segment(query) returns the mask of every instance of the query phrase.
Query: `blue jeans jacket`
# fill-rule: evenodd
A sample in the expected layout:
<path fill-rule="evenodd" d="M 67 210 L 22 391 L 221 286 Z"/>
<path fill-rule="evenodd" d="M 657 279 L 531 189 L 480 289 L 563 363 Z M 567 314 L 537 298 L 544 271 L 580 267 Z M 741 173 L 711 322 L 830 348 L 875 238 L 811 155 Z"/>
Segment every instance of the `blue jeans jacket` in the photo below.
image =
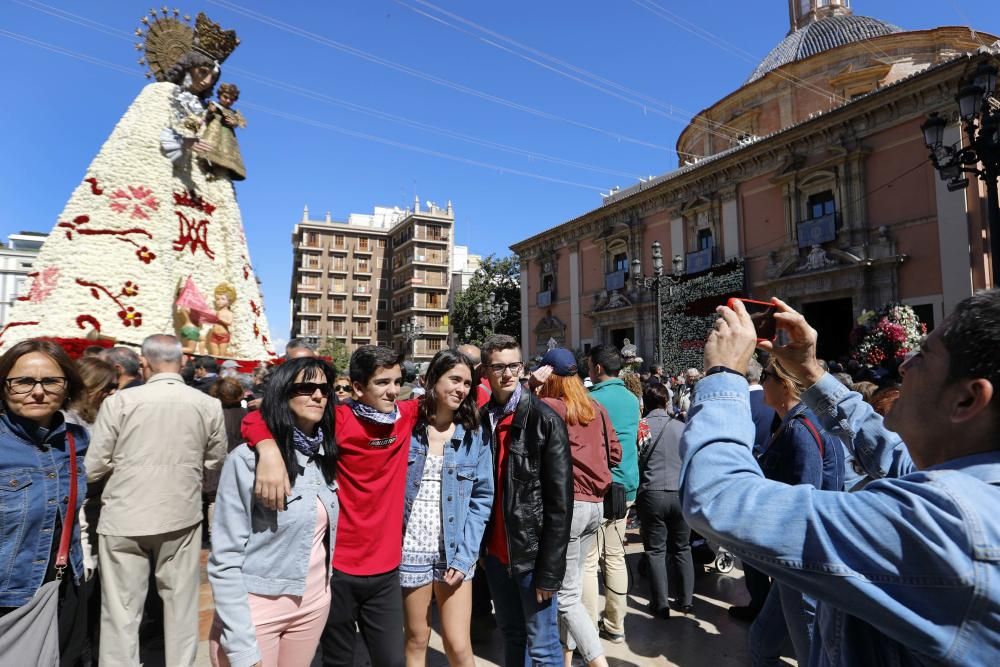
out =
<path fill-rule="evenodd" d="M 450 446 L 444 448 L 441 495 L 446 566 L 463 572 L 467 578 L 471 578 L 480 549 L 486 524 L 490 517 L 494 495 L 492 454 L 489 447 L 484 445 L 479 429 L 467 431 L 457 423 Z M 415 499 L 419 490 L 428 449 L 425 423 L 420 423 L 413 431 L 409 453 L 404 511 L 404 532 Z"/>
<path fill-rule="evenodd" d="M 887 477 L 913 468 L 897 436 L 884 428 L 879 418 L 857 393 L 837 390 L 838 382 L 828 374 L 802 397 L 830 431 L 837 427 L 866 469 L 884 476 L 856 493 L 819 491 L 808 485 L 790 486 L 764 479 L 751 454 L 754 432 L 745 380 L 730 374 L 715 374 L 700 381 L 680 450 L 684 458 L 681 493 L 685 517 L 698 532 L 719 542 L 777 580 L 819 600 L 810 665 L 927 664 L 969 665 L 994 664 L 1000 651 L 1000 511 L 1000 451 L 965 457 L 896 478 Z"/>
<path fill-rule="evenodd" d="M 77 504 L 72 513 L 73 528 L 70 545 L 69 561 L 74 579 L 78 583 L 83 573 L 82 551 L 77 517 L 86 495 L 86 477 L 84 461 L 89 439 L 83 427 L 66 423 L 58 412 L 52 428 L 43 440 L 39 441 L 31 425 L 5 413 L 0 415 L 0 607 L 18 607 L 28 602 L 42 584 L 48 571 L 55 541 L 59 539 L 60 531 L 56 529 L 57 519 L 65 523 L 69 489 L 69 451 L 66 444 L 67 428 L 74 435 L 77 458 Z"/>
<path fill-rule="evenodd" d="M 816 415 L 803 403 L 799 403 L 785 415 L 779 428 L 764 447 L 757 458 L 765 477 L 788 484 L 807 483 L 824 490 L 844 490 L 845 455 L 840 441 L 823 430 Z M 808 427 L 805 420 L 811 424 L 815 432 Z"/>
<path fill-rule="evenodd" d="M 222 623 L 221 644 L 232 667 L 248 667 L 261 660 L 248 599 L 248 593 L 269 596 L 300 596 L 304 595 L 317 518 L 317 499 L 326 509 L 328 516 L 328 536 L 327 579 L 330 575 L 339 513 L 336 480 L 327 484 L 318 465 L 301 452 L 295 451 L 300 472 L 296 478 L 286 510 L 279 512 L 265 508 L 254 500 L 255 454 L 244 444 L 233 450 L 225 462 L 218 486 L 212 530 L 212 546 L 208 567 L 208 578 L 212 588 L 217 614 Z"/>

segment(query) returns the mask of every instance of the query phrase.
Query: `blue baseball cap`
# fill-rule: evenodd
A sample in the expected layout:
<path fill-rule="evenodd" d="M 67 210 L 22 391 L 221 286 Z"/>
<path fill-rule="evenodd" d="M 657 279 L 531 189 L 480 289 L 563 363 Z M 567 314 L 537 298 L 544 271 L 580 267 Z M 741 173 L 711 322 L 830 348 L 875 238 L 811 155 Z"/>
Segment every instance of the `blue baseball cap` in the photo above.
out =
<path fill-rule="evenodd" d="M 569 376 L 576 375 L 578 370 L 576 358 L 570 350 L 560 347 L 556 347 L 547 351 L 541 361 L 541 365 L 548 365 L 552 367 L 554 374 L 561 376 Z"/>

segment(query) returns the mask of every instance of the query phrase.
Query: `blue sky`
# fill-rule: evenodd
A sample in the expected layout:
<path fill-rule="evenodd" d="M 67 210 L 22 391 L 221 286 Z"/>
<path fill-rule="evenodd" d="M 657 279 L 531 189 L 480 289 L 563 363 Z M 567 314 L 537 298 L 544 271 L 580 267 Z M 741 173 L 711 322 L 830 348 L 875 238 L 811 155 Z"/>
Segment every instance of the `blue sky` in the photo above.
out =
<path fill-rule="evenodd" d="M 178 7 L 192 15 L 202 10 L 225 27 L 236 29 L 243 43 L 223 66 L 223 79 L 241 86 L 240 106 L 250 125 L 238 135 L 249 176 L 237 189 L 254 264 L 262 281 L 274 339 L 287 338 L 292 228 L 306 204 L 315 218 L 329 210 L 336 220 L 379 204 L 408 206 L 416 195 L 441 205 L 452 199 L 456 213 L 456 239 L 480 253 L 506 252 L 509 245 L 600 205 L 600 191 L 676 167 L 672 149 L 689 116 L 741 85 L 755 65 L 788 31 L 785 0 L 751 3 L 735 0 L 574 0 L 481 2 L 448 0 L 365 0 L 307 1 L 205 0 Z M 20 230 L 49 230 L 101 144 L 144 83 L 130 35 L 151 4 L 131 1 L 0 0 L 0 85 L 5 92 L 0 109 L 4 158 L 0 163 L 0 236 Z M 970 24 L 983 31 L 1000 32 L 1000 3 L 969 0 L 853 0 L 854 10 L 911 29 Z M 492 42 L 551 65 L 549 56 L 622 87 L 647 98 L 645 105 L 612 96 L 485 42 L 483 29 L 493 32 Z M 477 91 L 473 95 L 439 83 L 441 79 Z M 379 62 L 379 58 L 413 70 L 408 73 Z M 510 105 L 488 101 L 485 95 L 505 99 Z M 535 50 L 527 53 L 504 38 Z M 37 42 L 73 53 L 57 53 Z"/>

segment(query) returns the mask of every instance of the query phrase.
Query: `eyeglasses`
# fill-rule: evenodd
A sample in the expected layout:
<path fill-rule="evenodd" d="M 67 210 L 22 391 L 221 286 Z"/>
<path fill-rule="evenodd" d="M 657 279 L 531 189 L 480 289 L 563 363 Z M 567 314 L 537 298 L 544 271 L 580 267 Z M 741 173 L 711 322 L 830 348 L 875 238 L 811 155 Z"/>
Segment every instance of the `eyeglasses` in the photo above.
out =
<path fill-rule="evenodd" d="M 288 390 L 289 395 L 293 397 L 313 396 L 318 390 L 324 398 L 331 394 L 331 385 L 312 382 L 293 383 Z"/>
<path fill-rule="evenodd" d="M 523 362 L 515 362 L 507 364 L 492 364 L 487 366 L 491 373 L 497 376 L 502 376 L 505 371 L 509 371 L 511 375 L 518 375 L 523 367 Z"/>
<path fill-rule="evenodd" d="M 343 392 L 348 393 L 352 391 L 352 387 L 349 385 L 333 385 L 333 390 L 336 392 Z"/>
<path fill-rule="evenodd" d="M 36 385 L 40 385 L 45 393 L 54 394 L 62 393 L 67 388 L 67 379 L 64 377 L 46 377 L 39 379 L 28 377 L 15 377 L 5 379 L 8 392 L 13 395 L 23 395 L 30 394 L 34 389 Z"/>

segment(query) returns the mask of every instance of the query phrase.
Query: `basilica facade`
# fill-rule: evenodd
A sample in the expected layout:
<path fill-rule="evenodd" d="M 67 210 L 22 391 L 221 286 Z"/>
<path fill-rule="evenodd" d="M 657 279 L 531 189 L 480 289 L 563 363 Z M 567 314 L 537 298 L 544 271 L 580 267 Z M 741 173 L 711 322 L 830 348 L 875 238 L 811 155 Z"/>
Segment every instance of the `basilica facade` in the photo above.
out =
<path fill-rule="evenodd" d="M 950 192 L 929 161 L 920 126 L 932 111 L 947 117 L 946 143 L 963 142 L 954 95 L 981 62 L 1000 62 L 997 37 L 961 26 L 912 31 L 852 12 L 848 0 L 789 0 L 790 31 L 740 87 L 697 115 L 678 138 L 679 168 L 605 197 L 602 206 L 510 246 L 521 258 L 522 340 L 528 354 L 536 354 L 551 339 L 580 351 L 600 343 L 636 342 L 648 361 L 656 346 L 656 305 L 650 291 L 635 288 L 631 274 L 635 258 L 648 276 L 653 265 L 652 242 L 661 244 L 665 272 L 683 280 L 723 269 L 742 271 L 742 294 L 763 300 L 777 295 L 804 313 L 819 331 L 823 357 L 835 358 L 848 352 L 848 335 L 860 312 L 897 300 L 910 305 L 931 328 L 961 299 L 991 284 L 984 188 L 976 181 L 966 190 Z"/>

